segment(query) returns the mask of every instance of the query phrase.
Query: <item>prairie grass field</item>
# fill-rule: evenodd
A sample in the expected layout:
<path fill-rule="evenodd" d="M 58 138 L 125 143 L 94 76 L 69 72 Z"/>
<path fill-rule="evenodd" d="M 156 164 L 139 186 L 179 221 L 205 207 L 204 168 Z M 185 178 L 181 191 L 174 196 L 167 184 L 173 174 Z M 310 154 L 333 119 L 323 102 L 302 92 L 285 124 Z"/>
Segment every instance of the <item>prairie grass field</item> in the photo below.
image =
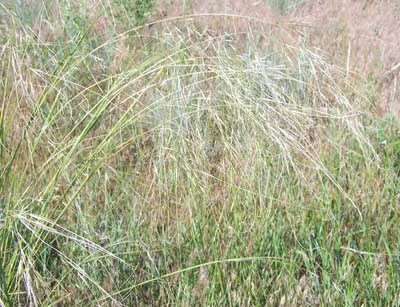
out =
<path fill-rule="evenodd" d="M 253 2 L 227 0 L 220 2 L 190 0 L 91 0 L 77 1 L 51 0 L 0 1 L 0 306 L 400 306 L 400 81 L 400 37 L 394 32 L 400 24 L 400 1 L 318 1 L 274 0 Z M 351 23 L 352 16 L 357 16 L 359 23 Z"/>

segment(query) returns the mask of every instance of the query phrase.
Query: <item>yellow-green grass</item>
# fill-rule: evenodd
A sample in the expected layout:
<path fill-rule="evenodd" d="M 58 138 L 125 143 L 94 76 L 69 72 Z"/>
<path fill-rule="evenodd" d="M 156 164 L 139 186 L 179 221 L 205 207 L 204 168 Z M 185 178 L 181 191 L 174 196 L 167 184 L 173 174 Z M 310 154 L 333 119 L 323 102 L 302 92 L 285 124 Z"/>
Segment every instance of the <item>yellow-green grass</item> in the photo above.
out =
<path fill-rule="evenodd" d="M 84 7 L 58 2 L 50 6 L 44 2 L 34 14 L 23 15 L 17 5 L 1 4 L 1 79 L 0 260 L 0 304 L 7 306 L 53 306 L 230 305 L 234 306 L 315 305 L 399 305 L 398 218 L 400 155 L 398 120 L 377 118 L 370 110 L 373 103 L 363 78 L 330 63 L 307 45 L 293 46 L 284 41 L 271 24 L 266 27 L 253 19 L 253 33 L 208 33 L 196 22 L 201 16 L 191 16 L 162 21 L 150 27 L 119 21 L 129 18 L 116 3 L 99 11 L 92 21 Z M 103 13 L 112 27 L 99 34 L 96 26 Z M 227 15 L 219 18 L 238 19 Z"/>

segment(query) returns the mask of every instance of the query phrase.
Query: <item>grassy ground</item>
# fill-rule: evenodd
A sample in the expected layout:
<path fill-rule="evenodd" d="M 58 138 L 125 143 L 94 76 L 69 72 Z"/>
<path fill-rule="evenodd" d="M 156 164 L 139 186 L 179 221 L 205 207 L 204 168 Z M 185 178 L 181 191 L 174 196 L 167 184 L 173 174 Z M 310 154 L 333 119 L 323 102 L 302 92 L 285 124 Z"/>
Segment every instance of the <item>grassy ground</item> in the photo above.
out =
<path fill-rule="evenodd" d="M 204 306 L 326 306 L 399 306 L 399 267 L 400 125 L 396 116 L 376 116 L 378 89 L 366 75 L 355 74 L 346 63 L 338 64 L 306 40 L 294 45 L 287 41 L 299 29 L 290 23 L 268 24 L 256 19 L 228 15 L 212 17 L 233 31 L 214 31 L 204 26 L 205 15 L 169 19 L 149 25 L 142 25 L 155 8 L 147 1 L 80 2 L 70 1 L 0 3 L 0 90 L 1 104 L 0 127 L 0 306 L 158 306 L 163 305 Z M 240 32 L 244 19 L 250 31 Z"/>

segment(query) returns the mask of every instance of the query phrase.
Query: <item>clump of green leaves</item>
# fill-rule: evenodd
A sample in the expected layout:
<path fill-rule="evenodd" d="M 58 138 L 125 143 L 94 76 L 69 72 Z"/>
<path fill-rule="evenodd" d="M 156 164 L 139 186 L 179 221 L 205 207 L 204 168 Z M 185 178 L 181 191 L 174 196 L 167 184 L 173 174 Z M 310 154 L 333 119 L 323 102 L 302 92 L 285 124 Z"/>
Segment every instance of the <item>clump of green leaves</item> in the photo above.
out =
<path fill-rule="evenodd" d="M 146 22 L 149 15 L 150 15 L 154 5 L 154 1 L 152 0 L 136 0 L 135 5 L 135 17 L 136 21 L 138 24 L 142 24 Z"/>

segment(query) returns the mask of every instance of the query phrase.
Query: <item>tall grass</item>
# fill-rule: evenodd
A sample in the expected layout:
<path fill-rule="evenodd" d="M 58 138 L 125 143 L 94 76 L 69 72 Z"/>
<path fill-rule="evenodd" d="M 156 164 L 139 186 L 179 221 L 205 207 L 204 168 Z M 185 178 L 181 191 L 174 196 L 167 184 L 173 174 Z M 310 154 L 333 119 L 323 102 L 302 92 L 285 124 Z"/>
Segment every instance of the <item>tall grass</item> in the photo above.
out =
<path fill-rule="evenodd" d="M 368 302 L 386 304 L 398 302 L 397 221 L 399 150 L 394 123 L 381 122 L 373 118 L 359 80 L 307 48 L 290 46 L 271 30 L 266 43 L 261 46 L 247 37 L 249 45 L 237 47 L 235 34 L 204 33 L 188 16 L 175 24 L 169 21 L 126 29 L 116 18 L 120 12 L 115 6 L 105 7 L 94 20 L 98 22 L 104 13 L 111 27 L 101 32 L 86 14 L 63 20 L 66 24 L 56 25 L 54 16 L 77 15 L 77 8 L 64 3 L 53 6 L 43 3 L 35 17 L 21 16 L 16 6 L 1 5 L 4 17 L 1 53 L 1 94 L 0 265 L 0 304 L 25 306 L 82 305 L 252 305 L 319 304 L 356 305 Z"/>

